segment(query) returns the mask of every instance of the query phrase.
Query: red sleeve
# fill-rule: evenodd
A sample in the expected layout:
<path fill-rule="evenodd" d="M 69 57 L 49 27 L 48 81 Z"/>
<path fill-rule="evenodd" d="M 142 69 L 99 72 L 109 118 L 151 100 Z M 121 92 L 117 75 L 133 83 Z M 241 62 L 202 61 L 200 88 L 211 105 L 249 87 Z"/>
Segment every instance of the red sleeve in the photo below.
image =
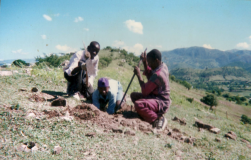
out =
<path fill-rule="evenodd" d="M 148 65 L 147 68 L 143 73 L 143 76 L 144 74 L 147 78 L 149 80 L 152 74 L 152 70 Z"/>
<path fill-rule="evenodd" d="M 148 81 L 148 82 L 142 85 L 141 88 L 141 89 L 143 96 L 147 96 L 154 91 L 157 87 L 157 86 L 154 82 L 150 81 Z"/>

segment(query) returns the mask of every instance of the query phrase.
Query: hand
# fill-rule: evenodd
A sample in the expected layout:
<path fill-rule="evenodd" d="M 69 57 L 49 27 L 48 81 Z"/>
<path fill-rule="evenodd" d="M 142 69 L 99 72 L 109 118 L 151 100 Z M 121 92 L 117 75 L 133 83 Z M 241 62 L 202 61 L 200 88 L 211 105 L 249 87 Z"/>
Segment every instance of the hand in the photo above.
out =
<path fill-rule="evenodd" d="M 135 66 L 134 70 L 134 74 L 138 76 L 140 76 L 140 68 L 136 66 Z"/>
<path fill-rule="evenodd" d="M 91 57 L 90 52 L 89 53 L 86 49 L 85 54 L 85 58 L 88 59 Z"/>
<path fill-rule="evenodd" d="M 147 58 L 146 53 L 146 49 L 144 52 L 143 51 L 140 57 L 140 59 L 143 60 L 141 61 L 145 63 Z"/>
<path fill-rule="evenodd" d="M 87 70 L 86 65 L 86 63 L 82 62 L 81 67 L 81 69 L 86 71 Z"/>

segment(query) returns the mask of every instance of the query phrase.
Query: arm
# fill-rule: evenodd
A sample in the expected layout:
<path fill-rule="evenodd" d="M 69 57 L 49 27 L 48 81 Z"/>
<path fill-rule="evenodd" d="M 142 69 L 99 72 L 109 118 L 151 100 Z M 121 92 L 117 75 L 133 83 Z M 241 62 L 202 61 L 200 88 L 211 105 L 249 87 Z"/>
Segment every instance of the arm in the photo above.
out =
<path fill-rule="evenodd" d="M 141 89 L 143 96 L 148 96 L 149 94 L 153 93 L 153 92 L 157 87 L 156 83 L 152 82 L 153 81 L 148 81 L 148 82 L 143 84 L 141 87 Z"/>
<path fill-rule="evenodd" d="M 155 82 L 156 78 L 157 80 L 157 75 L 155 74 L 150 77 L 146 77 L 149 79 L 147 83 L 144 83 L 144 82 L 140 73 L 140 69 L 136 66 L 134 72 L 137 75 L 139 83 L 141 87 L 141 90 L 143 95 L 146 96 L 153 92 L 157 87 L 156 83 Z"/>
<path fill-rule="evenodd" d="M 99 94 L 98 90 L 95 90 L 92 96 L 93 105 L 95 105 L 99 110 L 100 108 L 99 98 Z"/>
<path fill-rule="evenodd" d="M 115 110 L 116 103 L 116 99 L 115 95 L 113 95 L 110 91 L 109 94 L 110 92 L 109 99 L 109 100 L 107 112 L 109 114 L 114 114 Z"/>

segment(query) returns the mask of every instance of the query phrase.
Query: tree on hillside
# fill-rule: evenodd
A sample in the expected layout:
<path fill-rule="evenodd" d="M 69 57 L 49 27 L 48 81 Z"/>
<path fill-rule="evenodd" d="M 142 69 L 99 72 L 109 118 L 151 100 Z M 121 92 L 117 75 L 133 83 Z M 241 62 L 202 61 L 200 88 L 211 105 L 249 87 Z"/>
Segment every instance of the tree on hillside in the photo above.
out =
<path fill-rule="evenodd" d="M 22 69 L 23 66 L 27 66 L 30 64 L 28 63 L 27 63 L 23 60 L 20 59 L 16 60 L 12 62 L 12 66 L 21 67 Z"/>
<path fill-rule="evenodd" d="M 210 106 L 211 111 L 212 109 L 212 107 L 215 106 L 215 107 L 218 106 L 218 101 L 216 96 L 212 94 L 208 94 L 200 100 L 202 102 Z"/>

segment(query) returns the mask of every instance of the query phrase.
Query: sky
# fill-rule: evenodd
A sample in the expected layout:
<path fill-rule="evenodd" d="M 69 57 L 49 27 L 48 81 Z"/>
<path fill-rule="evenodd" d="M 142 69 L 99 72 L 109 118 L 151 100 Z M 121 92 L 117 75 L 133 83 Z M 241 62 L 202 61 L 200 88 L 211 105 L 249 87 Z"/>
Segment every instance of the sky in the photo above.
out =
<path fill-rule="evenodd" d="M 91 41 L 98 41 L 103 49 L 108 46 L 125 49 L 138 55 L 147 48 L 149 51 L 154 48 L 164 51 L 180 48 L 198 46 L 213 49 L 225 50 L 240 49 L 244 49 L 251 50 L 251 0 L 138 0 L 44 0 L 40 1 L 36 0 L 0 0 L 0 60 L 15 59 L 31 59 L 44 54 L 74 52 L 83 48 L 83 41 L 87 47 Z"/>

